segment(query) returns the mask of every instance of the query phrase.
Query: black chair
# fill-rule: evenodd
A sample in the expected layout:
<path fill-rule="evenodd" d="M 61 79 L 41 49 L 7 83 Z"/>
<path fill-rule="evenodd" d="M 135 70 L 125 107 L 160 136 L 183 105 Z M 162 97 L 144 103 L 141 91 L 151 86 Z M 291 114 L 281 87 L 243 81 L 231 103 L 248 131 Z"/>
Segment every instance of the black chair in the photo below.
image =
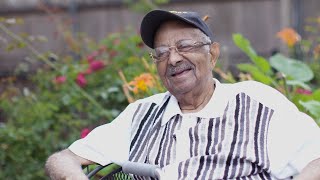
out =
<path fill-rule="evenodd" d="M 85 168 L 86 174 L 89 179 L 110 180 L 130 180 L 132 179 L 131 175 L 122 172 L 122 167 L 112 163 L 104 166 L 100 165 L 91 165 L 94 166 L 94 170 L 93 168 L 92 171 L 90 166 L 86 166 Z"/>

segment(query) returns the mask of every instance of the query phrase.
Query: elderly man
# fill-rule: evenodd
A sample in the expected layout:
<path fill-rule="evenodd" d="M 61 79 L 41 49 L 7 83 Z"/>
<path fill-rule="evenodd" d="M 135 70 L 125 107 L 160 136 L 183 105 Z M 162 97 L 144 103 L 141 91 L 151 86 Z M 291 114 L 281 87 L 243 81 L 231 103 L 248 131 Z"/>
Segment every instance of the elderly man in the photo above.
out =
<path fill-rule="evenodd" d="M 276 90 L 257 82 L 242 82 L 234 84 L 224 84 L 213 78 L 212 72 L 219 55 L 219 44 L 214 41 L 213 34 L 196 12 L 171 12 L 160 10 L 155 10 L 148 13 L 144 18 L 141 25 L 141 36 L 146 45 L 155 50 L 152 57 L 155 62 L 159 76 L 168 92 L 141 99 L 129 105 L 112 123 L 100 126 L 91 132 L 86 138 L 76 141 L 69 148 L 50 156 L 45 167 L 51 179 L 86 179 L 80 165 L 98 163 L 103 165 L 113 162 L 130 161 L 158 165 L 163 170 L 165 179 L 290 179 L 294 177 L 298 179 L 320 179 L 320 130 L 313 120 L 305 114 L 298 111 L 297 107 Z"/>

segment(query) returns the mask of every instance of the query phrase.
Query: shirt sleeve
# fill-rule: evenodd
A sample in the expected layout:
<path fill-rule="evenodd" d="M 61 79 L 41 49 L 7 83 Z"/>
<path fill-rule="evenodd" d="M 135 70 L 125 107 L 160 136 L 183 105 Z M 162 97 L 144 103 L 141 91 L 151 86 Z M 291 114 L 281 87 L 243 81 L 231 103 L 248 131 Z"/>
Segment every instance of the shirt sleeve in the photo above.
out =
<path fill-rule="evenodd" d="M 116 163 L 128 160 L 130 138 L 132 117 L 134 113 L 135 109 L 135 104 L 130 104 L 118 117 L 108 124 L 102 125 L 92 130 L 85 138 L 77 140 L 69 146 L 69 150 L 70 150 L 77 155 L 89 160 L 97 163 L 102 165 L 106 165 L 112 162 Z"/>
<path fill-rule="evenodd" d="M 300 112 L 295 106 L 295 105 L 288 102 L 287 106 L 281 108 L 276 111 L 270 123 L 269 129 L 268 146 L 269 158 L 271 167 L 271 171 L 273 175 L 280 179 L 288 177 L 293 176 L 300 173 L 303 168 L 309 163 L 314 160 L 320 157 L 320 129 L 313 119 L 309 116 L 304 113 Z"/>

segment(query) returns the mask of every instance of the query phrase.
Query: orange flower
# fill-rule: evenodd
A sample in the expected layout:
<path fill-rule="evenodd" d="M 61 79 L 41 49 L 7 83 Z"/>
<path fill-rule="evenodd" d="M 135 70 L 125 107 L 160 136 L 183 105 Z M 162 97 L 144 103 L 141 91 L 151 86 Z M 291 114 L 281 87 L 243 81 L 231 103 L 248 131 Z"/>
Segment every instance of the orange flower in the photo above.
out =
<path fill-rule="evenodd" d="M 148 89 L 149 88 L 153 87 L 155 83 L 154 80 L 154 79 L 150 73 L 144 73 L 139 76 L 134 78 L 134 80 L 128 83 L 132 87 L 132 91 L 136 94 L 140 91 L 141 92 L 146 92 Z"/>
<path fill-rule="evenodd" d="M 282 29 L 279 33 L 278 31 L 277 36 L 279 38 L 290 47 L 294 46 L 295 44 L 301 40 L 301 39 L 300 35 L 293 29 L 291 28 L 286 28 Z"/>

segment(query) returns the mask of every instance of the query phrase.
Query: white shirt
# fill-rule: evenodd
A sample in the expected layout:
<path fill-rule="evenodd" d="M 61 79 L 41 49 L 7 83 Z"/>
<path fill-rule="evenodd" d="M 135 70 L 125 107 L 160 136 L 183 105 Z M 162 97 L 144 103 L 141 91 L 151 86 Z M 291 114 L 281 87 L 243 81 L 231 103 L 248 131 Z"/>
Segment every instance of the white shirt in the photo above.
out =
<path fill-rule="evenodd" d="M 175 134 L 179 140 L 176 145 L 176 162 L 183 161 L 189 157 L 188 151 L 184 149 L 188 147 L 189 137 L 185 136 L 185 131 L 197 124 L 197 117 L 206 118 L 210 118 L 222 115 L 231 99 L 234 99 L 237 94 L 244 93 L 256 101 L 274 110 L 274 112 L 269 124 L 267 138 L 268 158 L 270 162 L 270 168 L 271 174 L 274 179 L 285 179 L 297 174 L 310 162 L 320 157 L 320 129 L 312 118 L 301 112 L 284 96 L 276 90 L 270 87 L 254 81 L 249 81 L 232 84 L 223 84 L 215 79 L 216 87 L 213 95 L 207 105 L 201 111 L 194 113 L 183 114 L 180 109 L 177 100 L 172 96 L 169 101 L 162 118 L 161 125 L 165 125 L 172 117 L 178 114 L 182 116 L 181 124 L 178 130 Z M 167 92 L 142 99 L 131 104 L 111 123 L 100 126 L 93 130 L 88 136 L 73 143 L 69 148 L 71 151 L 80 156 L 103 165 L 113 162 L 121 162 L 129 159 L 129 149 L 131 138 L 131 131 L 132 121 L 139 104 L 149 102 L 160 104 L 165 96 L 171 95 Z"/>

